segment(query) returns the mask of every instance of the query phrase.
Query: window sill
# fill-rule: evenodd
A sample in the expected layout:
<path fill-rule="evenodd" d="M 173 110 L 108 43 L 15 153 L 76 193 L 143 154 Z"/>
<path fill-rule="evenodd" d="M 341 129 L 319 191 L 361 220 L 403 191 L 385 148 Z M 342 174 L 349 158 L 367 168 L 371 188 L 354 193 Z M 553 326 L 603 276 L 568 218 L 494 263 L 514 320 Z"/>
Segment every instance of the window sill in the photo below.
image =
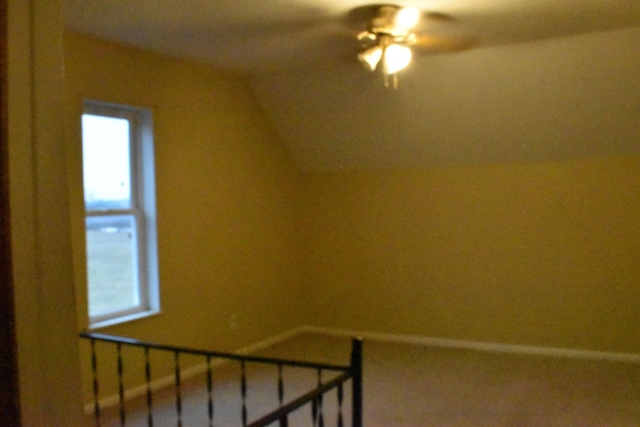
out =
<path fill-rule="evenodd" d="M 121 324 L 126 323 L 157 316 L 163 313 L 158 310 L 151 310 L 153 311 L 148 311 L 126 315 L 111 319 L 101 321 L 89 324 L 89 330 L 91 331 L 100 329 Z"/>

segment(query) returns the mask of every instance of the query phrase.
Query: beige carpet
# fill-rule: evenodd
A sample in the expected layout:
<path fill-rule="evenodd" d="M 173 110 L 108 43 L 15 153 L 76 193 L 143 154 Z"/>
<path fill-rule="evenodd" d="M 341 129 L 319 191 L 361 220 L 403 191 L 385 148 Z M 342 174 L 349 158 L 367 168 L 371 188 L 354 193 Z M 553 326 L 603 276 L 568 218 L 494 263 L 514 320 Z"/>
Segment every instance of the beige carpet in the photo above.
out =
<path fill-rule="evenodd" d="M 469 350 L 456 350 L 409 345 L 364 341 L 364 423 L 366 427 L 548 427 L 640 427 L 640 364 L 489 353 Z M 347 364 L 350 347 L 349 339 L 305 334 L 268 349 L 260 354 L 323 362 Z M 238 366 L 234 364 L 215 371 L 216 387 L 213 395 L 216 402 L 215 425 L 222 427 L 240 426 Z M 276 374 L 274 369 L 254 366 L 249 369 L 249 421 L 253 420 L 277 403 Z M 207 426 L 206 391 L 204 379 L 200 378 L 189 382 L 184 388 L 183 420 L 185 426 Z M 154 395 L 154 426 L 176 426 L 173 390 Z M 310 389 L 316 381 L 314 373 L 296 369 L 285 370 L 287 399 Z M 147 425 L 144 400 L 127 402 L 127 426 Z M 337 425 L 337 399 L 334 393 L 325 399 L 325 426 Z M 310 407 L 300 409 L 290 421 L 290 426 L 311 426 Z M 102 425 L 119 425 L 115 411 L 104 411 Z M 343 406 L 346 425 L 350 425 L 349 409 L 350 401 L 347 397 Z"/>

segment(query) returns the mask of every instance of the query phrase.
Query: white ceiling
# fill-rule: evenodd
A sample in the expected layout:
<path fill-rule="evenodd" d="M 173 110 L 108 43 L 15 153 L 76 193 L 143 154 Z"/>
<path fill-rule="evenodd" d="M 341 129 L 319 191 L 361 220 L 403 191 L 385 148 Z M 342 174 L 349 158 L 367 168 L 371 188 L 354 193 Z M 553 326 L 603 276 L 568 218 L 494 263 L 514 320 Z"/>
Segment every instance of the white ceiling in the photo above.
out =
<path fill-rule="evenodd" d="M 368 3 L 355 0 L 64 0 L 65 23 L 71 29 L 178 57 L 192 58 L 247 75 L 261 104 L 301 168 L 311 170 L 411 167 L 466 162 L 523 162 L 640 151 L 640 0 L 461 0 L 405 1 L 394 3 L 454 15 L 455 22 L 426 23 L 419 30 L 429 34 L 473 37 L 479 41 L 472 49 L 454 54 L 421 55 L 401 76 L 398 90 L 385 90 L 379 75 L 369 73 L 354 59 L 358 44 L 352 36 L 356 28 L 348 18 L 351 9 Z"/>

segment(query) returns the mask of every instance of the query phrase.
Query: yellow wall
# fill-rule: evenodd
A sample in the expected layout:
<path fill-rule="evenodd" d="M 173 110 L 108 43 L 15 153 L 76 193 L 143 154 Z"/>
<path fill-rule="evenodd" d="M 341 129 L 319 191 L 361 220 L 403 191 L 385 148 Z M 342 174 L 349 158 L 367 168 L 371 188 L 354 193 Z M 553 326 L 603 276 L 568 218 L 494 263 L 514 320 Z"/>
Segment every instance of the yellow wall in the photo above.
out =
<path fill-rule="evenodd" d="M 65 52 L 69 177 L 75 272 L 80 311 L 79 329 L 87 327 L 81 152 L 80 119 L 83 98 L 150 108 L 154 117 L 157 214 L 162 315 L 100 330 L 99 331 L 166 343 L 219 350 L 232 350 L 278 334 L 302 322 L 296 304 L 301 291 L 296 232 L 296 202 L 298 172 L 286 151 L 277 142 L 245 81 L 194 62 L 179 61 L 74 34 L 65 34 Z M 236 316 L 237 328 L 230 328 L 231 316 Z"/>
<path fill-rule="evenodd" d="M 452 167 L 427 171 L 320 173 L 306 176 L 303 188 L 305 249 L 304 276 L 310 291 L 311 324 L 320 326 L 492 342 L 563 347 L 607 351 L 640 352 L 640 286 L 640 156 L 529 165 Z"/>

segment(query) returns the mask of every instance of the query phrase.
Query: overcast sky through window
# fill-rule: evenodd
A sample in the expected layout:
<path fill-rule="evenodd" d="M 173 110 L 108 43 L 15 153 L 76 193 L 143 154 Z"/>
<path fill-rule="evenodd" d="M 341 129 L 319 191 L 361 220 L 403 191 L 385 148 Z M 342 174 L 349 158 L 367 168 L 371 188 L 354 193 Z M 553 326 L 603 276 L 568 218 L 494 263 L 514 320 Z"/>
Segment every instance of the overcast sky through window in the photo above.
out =
<path fill-rule="evenodd" d="M 130 184 L 129 121 L 126 119 L 93 115 L 89 114 L 82 115 L 83 163 L 83 175 L 85 203 L 100 201 L 114 201 L 129 200 L 131 192 Z"/>

